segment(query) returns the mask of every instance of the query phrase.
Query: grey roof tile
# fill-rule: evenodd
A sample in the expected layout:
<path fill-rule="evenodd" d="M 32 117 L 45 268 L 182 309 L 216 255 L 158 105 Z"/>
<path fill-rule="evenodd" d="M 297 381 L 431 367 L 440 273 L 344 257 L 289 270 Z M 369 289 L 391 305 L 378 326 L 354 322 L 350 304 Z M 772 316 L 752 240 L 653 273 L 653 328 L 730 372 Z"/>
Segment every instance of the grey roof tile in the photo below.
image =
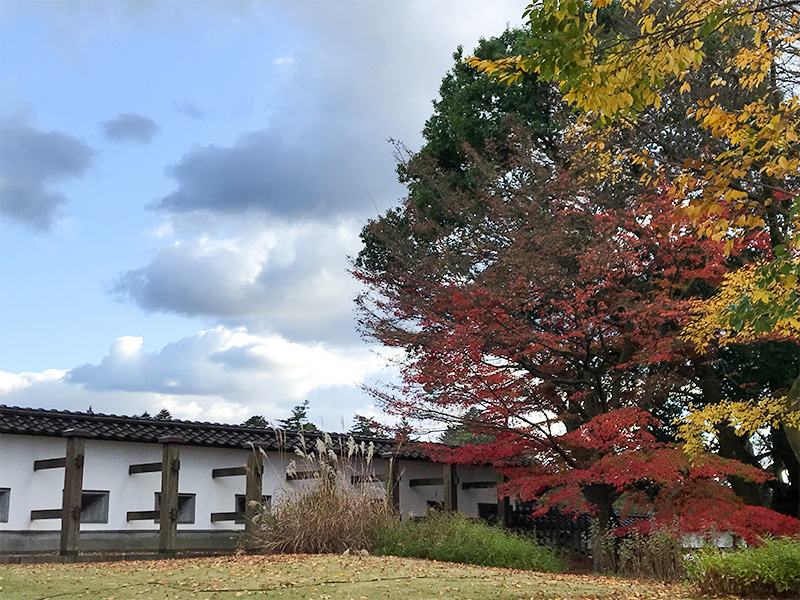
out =
<path fill-rule="evenodd" d="M 179 436 L 189 445 L 229 448 L 242 448 L 251 443 L 261 445 L 270 450 L 293 450 L 301 445 L 301 436 L 306 440 L 307 448 L 312 449 L 317 440 L 326 434 L 319 432 L 305 432 L 257 428 L 235 425 L 179 420 L 163 420 L 148 418 L 16 407 L 0 405 L 0 433 L 45 436 L 62 436 L 65 430 L 74 428 L 88 431 L 91 439 L 133 442 L 158 443 L 159 439 L 166 436 Z M 398 451 L 398 443 L 393 439 L 352 436 L 356 442 L 373 442 L 375 456 L 393 455 L 406 460 L 422 460 L 426 458 L 421 451 L 408 443 Z M 332 433 L 331 437 L 335 448 L 345 445 L 350 435 Z"/>

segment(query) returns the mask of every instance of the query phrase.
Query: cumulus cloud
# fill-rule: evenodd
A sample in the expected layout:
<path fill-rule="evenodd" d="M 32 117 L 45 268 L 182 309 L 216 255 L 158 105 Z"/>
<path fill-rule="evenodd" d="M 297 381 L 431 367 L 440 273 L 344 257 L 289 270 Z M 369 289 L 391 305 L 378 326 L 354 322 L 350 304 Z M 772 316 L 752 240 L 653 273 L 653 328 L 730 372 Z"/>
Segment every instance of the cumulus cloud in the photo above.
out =
<path fill-rule="evenodd" d="M 205 138 L 176 156 L 166 172 L 173 184 L 151 203 L 160 216 L 158 244 L 148 264 L 122 273 L 113 286 L 114 292 L 147 310 L 204 318 L 221 325 L 147 353 L 141 337 L 119 337 L 103 360 L 37 380 L 30 373 L 0 377 L 0 401 L 83 409 L 92 404 L 97 412 L 152 412 L 166 406 L 177 417 L 238 422 L 250 414 L 284 419 L 292 405 L 309 397 L 330 428 L 355 408 L 369 415 L 370 405 L 356 384 L 385 375 L 381 360 L 353 341 L 352 299 L 358 289 L 347 273 L 346 257 L 359 251 L 358 233 L 364 221 L 396 203 L 404 191 L 395 178 L 395 164 L 386 138 L 397 138 L 415 147 L 442 77 L 452 65 L 451 54 L 459 43 L 469 49 L 481 36 L 498 34 L 520 9 L 512 0 L 485 3 L 429 0 L 393 3 L 252 3 L 250 11 L 274 11 L 298 41 L 290 54 L 260 57 L 258 63 L 282 78 L 262 118 L 236 138 L 212 144 Z M 83 160 L 67 172 L 40 169 L 39 189 L 61 177 L 81 175 L 92 156 L 87 146 Z M 176 100 L 172 110 L 195 120 L 210 116 L 209 111 L 190 100 Z M 122 141 L 143 141 L 141 129 L 123 127 Z M 154 12 L 163 10 L 164 3 L 151 3 Z M 227 111 L 215 106 L 214 118 Z M 56 208 L 66 200 L 55 194 Z M 258 116 L 258 96 L 252 114 Z"/>
<path fill-rule="evenodd" d="M 298 29 L 298 46 L 272 61 L 284 82 L 265 127 L 241 135 L 233 143 L 197 145 L 165 170 L 174 183 L 173 190 L 150 204 L 162 217 L 160 244 L 149 263 L 121 274 L 112 291 L 149 311 L 210 318 L 229 326 L 242 325 L 257 331 L 276 331 L 293 339 L 351 343 L 356 340 L 352 301 L 359 289 L 347 272 L 347 258 L 360 250 L 358 233 L 366 220 L 398 202 L 405 189 L 396 181 L 394 157 L 386 138 L 395 137 L 415 145 L 442 77 L 452 65 L 452 53 L 458 44 L 475 44 L 479 36 L 500 33 L 519 7 L 509 1 L 505 6 L 470 5 L 470 11 L 452 11 L 452 2 L 416 2 L 373 5 L 325 4 L 311 8 L 301 3 L 274 7 Z M 173 106 L 191 116 L 196 106 L 187 101 Z M 220 231 L 219 220 L 235 224 L 228 233 Z"/>
<path fill-rule="evenodd" d="M 337 417 L 349 417 L 364 405 L 364 398 L 358 386 L 384 368 L 385 360 L 363 347 L 343 347 L 292 342 L 278 335 L 254 335 L 241 328 L 220 327 L 202 331 L 165 346 L 156 352 L 144 351 L 142 337 L 122 336 L 113 342 L 107 355 L 97 364 L 84 364 L 66 372 L 53 370 L 42 373 L 0 373 L 0 403 L 49 407 L 57 397 L 58 406 L 84 410 L 91 404 L 96 412 L 121 412 L 133 414 L 166 408 L 176 417 L 240 423 L 252 414 L 261 414 L 270 419 L 284 418 L 294 405 L 307 398 L 336 398 L 336 402 L 315 409 L 335 424 Z M 122 408 L 116 403 L 127 398 Z"/>
<path fill-rule="evenodd" d="M 293 219 L 322 219 L 334 214 L 372 216 L 397 202 L 404 190 L 396 181 L 394 157 L 387 139 L 396 138 L 416 147 L 442 77 L 452 65 L 452 53 L 460 43 L 470 48 L 481 35 L 501 34 L 507 19 L 520 11 L 510 0 L 489 7 L 472 4 L 467 11 L 453 11 L 454 2 L 379 3 L 362 5 L 327 3 L 312 6 L 296 3 L 280 7 L 279 11 L 297 27 L 300 41 L 290 54 L 273 58 L 273 65 L 282 73 L 283 85 L 270 112 L 268 128 L 245 133 L 231 145 L 202 145 L 184 154 L 166 173 L 176 181 L 175 189 L 152 204 L 164 212 L 179 213 L 206 210 L 222 213 L 258 211 Z"/>
<path fill-rule="evenodd" d="M 53 131 L 47 132 L 9 118 L 0 119 L 0 153 L 2 157 L 0 164 L 0 214 L 37 231 L 48 231 L 62 214 L 67 198 L 63 193 L 52 188 L 53 184 L 68 179 L 82 176 L 91 165 L 95 151 L 80 139 L 64 133 Z"/>
<path fill-rule="evenodd" d="M 155 122 L 144 116 L 133 113 L 125 113 L 119 115 L 113 119 L 106 121 L 101 125 L 106 138 L 112 141 L 119 142 L 128 142 L 149 143 L 159 129 Z"/>
<path fill-rule="evenodd" d="M 288 401 L 300 399 L 317 388 L 359 385 L 368 374 L 379 369 L 383 360 L 365 349 L 339 348 L 317 344 L 303 344 L 289 341 L 278 335 L 260 336 L 249 333 L 243 328 L 231 329 L 221 326 L 203 331 L 169 344 L 156 353 L 143 352 L 141 338 L 129 336 L 119 338 L 113 343 L 107 356 L 98 364 L 87 364 L 72 369 L 65 376 L 65 381 L 94 390 L 146 391 L 172 395 L 219 396 L 245 403 L 251 394 L 268 387 Z"/>
<path fill-rule="evenodd" d="M 169 245 L 162 246 L 148 266 L 121 274 L 113 289 L 123 297 L 131 299 L 146 310 L 216 318 L 230 323 L 246 321 L 251 327 L 258 323 L 264 328 L 277 330 L 286 335 L 336 342 L 353 341 L 356 337 L 352 316 L 353 299 L 358 288 L 347 272 L 347 256 L 355 253 L 359 245 L 356 225 L 345 220 L 335 223 L 273 223 L 256 220 L 232 237 L 189 234 Z"/>
<path fill-rule="evenodd" d="M 378 191 L 385 188 L 370 168 L 375 162 L 367 157 L 356 157 L 341 153 L 338 149 L 342 142 L 320 132 L 318 140 L 289 141 L 282 135 L 272 130 L 263 130 L 244 135 L 232 146 L 211 145 L 196 149 L 184 155 L 179 162 L 168 169 L 166 173 L 177 181 L 177 189 L 154 204 L 155 209 L 178 213 L 199 210 L 242 213 L 255 210 L 283 217 L 306 220 L 361 211 L 371 206 L 368 193 L 364 188 L 370 187 Z M 385 148 L 388 159 L 388 144 Z"/>
<path fill-rule="evenodd" d="M 58 381 L 66 374 L 66 370 L 49 369 L 39 373 L 33 372 L 12 373 L 4 371 L 0 371 L 0 397 L 15 392 L 19 391 L 44 382 Z"/>

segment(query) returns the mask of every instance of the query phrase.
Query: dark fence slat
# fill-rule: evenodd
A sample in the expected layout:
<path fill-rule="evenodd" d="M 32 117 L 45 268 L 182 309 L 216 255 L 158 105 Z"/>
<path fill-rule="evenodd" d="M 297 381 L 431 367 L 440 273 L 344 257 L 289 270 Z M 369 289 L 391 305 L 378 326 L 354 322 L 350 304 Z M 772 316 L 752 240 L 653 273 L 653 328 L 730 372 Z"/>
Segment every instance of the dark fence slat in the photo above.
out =
<path fill-rule="evenodd" d="M 571 515 L 565 515 L 556 511 L 552 511 L 544 515 L 532 517 L 533 507 L 517 507 L 512 510 L 509 521 L 509 526 L 513 529 L 525 532 L 532 532 L 539 543 L 565 549 L 585 555 L 591 555 L 589 542 L 591 525 L 591 520 L 587 515 L 582 515 L 574 519 Z"/>
<path fill-rule="evenodd" d="M 152 520 L 154 521 L 159 518 L 160 511 L 156 510 L 151 510 L 147 511 L 131 511 L 127 512 L 127 521 L 146 520 Z"/>
<path fill-rule="evenodd" d="M 237 476 L 241 476 L 246 475 L 246 467 L 242 466 L 237 467 L 212 469 L 212 478 L 226 477 Z"/>
<path fill-rule="evenodd" d="M 220 512 L 216 513 L 211 513 L 211 522 L 229 522 L 244 523 L 245 521 L 244 513 L 236 512 Z"/>
<path fill-rule="evenodd" d="M 368 483 L 385 483 L 387 480 L 387 474 L 366 474 L 364 475 L 351 475 L 351 484 Z"/>
<path fill-rule="evenodd" d="M 30 519 L 33 520 L 58 519 L 61 519 L 63 513 L 62 509 L 41 509 L 39 510 L 31 510 L 31 514 Z"/>
<path fill-rule="evenodd" d="M 437 478 L 431 478 L 409 479 L 409 487 L 428 486 L 442 486 L 444 483 L 443 477 Z"/>
<path fill-rule="evenodd" d="M 162 470 L 162 462 L 156 462 L 154 463 L 149 463 L 133 464 L 129 466 L 129 475 L 141 473 L 158 472 Z"/>
<path fill-rule="evenodd" d="M 314 470 L 310 471 L 302 471 L 286 472 L 286 480 L 291 481 L 307 479 L 315 479 L 319 478 L 320 474 L 319 470 Z"/>
<path fill-rule="evenodd" d="M 66 464 L 66 457 L 59 457 L 61 458 L 43 459 L 39 460 L 35 460 L 33 467 L 35 471 L 46 469 L 59 468 L 64 468 Z"/>
<path fill-rule="evenodd" d="M 498 481 L 473 481 L 471 482 L 463 482 L 461 487 L 465 490 L 470 489 L 484 489 L 493 488 L 498 485 Z"/>

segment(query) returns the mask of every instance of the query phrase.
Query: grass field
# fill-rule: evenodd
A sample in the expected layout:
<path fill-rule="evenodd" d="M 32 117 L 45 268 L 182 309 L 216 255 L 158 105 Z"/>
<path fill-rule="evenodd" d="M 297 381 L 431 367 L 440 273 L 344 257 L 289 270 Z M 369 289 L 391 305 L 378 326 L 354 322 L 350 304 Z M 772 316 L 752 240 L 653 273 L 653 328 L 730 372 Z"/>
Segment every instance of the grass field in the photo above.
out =
<path fill-rule="evenodd" d="M 614 600 L 633 599 L 683 599 L 693 597 L 687 587 L 596 576 L 559 575 L 392 557 L 350 557 L 335 555 L 279 555 L 82 564 L 0 565 L 0 597 L 4 600 L 84 599 L 103 600 L 149 600 L 180 599 L 223 600 L 245 597 L 288 600 L 374 600 L 439 599 L 504 600 L 609 598 Z"/>

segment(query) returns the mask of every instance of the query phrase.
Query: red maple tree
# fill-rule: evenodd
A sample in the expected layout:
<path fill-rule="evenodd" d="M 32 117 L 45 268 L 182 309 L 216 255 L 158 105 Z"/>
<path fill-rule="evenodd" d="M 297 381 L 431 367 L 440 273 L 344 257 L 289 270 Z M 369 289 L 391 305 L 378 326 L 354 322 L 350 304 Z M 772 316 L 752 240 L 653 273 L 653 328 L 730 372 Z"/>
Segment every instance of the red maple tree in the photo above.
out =
<path fill-rule="evenodd" d="M 432 181 L 433 201 L 425 205 L 409 200 L 400 208 L 369 224 L 362 235 L 367 245 L 353 271 L 369 290 L 358 299 L 362 331 L 388 346 L 403 349 L 401 389 L 376 392 L 390 412 L 406 417 L 447 421 L 470 409 L 480 411 L 473 428 L 491 435 L 491 443 L 448 450 L 428 448 L 441 461 L 492 465 L 511 479 L 500 492 L 539 501 L 542 511 L 553 505 L 596 515 L 603 529 L 611 524 L 615 504 L 624 501 L 650 513 L 660 525 L 678 519 L 686 530 L 730 529 L 752 542 L 759 535 L 794 530 L 799 522 L 741 504 L 725 482 L 730 475 L 759 482 L 769 475 L 758 469 L 712 456 L 693 462 L 676 446 L 658 439 L 659 422 L 649 413 L 679 398 L 694 375 L 690 349 L 679 337 L 691 297 L 711 291 L 725 270 L 720 244 L 698 238 L 686 223 L 675 223 L 670 199 L 661 191 L 640 192 L 621 186 L 583 188 L 575 175 L 549 160 L 520 138 L 513 165 L 484 178 L 483 189 L 456 190 Z"/>

